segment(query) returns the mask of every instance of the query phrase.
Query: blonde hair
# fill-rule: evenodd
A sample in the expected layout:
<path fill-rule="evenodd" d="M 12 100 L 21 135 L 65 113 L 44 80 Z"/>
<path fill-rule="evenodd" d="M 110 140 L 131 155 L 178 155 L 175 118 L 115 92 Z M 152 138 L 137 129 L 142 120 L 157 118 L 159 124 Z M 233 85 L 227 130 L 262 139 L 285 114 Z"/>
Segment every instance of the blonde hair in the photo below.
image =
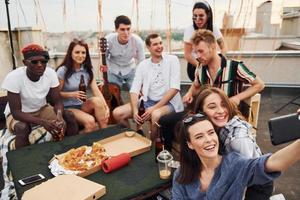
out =
<path fill-rule="evenodd" d="M 214 36 L 212 31 L 205 29 L 199 29 L 195 31 L 191 39 L 192 43 L 195 45 L 197 45 L 202 41 L 209 44 L 209 45 L 211 44 L 215 44 L 216 42 L 215 36 Z"/>

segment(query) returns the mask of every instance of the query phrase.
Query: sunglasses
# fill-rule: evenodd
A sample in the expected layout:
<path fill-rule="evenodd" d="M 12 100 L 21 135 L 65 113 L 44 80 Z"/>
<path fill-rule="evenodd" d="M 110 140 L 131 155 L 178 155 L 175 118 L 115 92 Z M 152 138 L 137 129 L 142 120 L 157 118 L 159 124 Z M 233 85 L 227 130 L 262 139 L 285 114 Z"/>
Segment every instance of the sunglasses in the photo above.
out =
<path fill-rule="evenodd" d="M 40 63 L 44 65 L 48 63 L 48 60 L 28 60 L 31 64 L 35 65 L 39 63 Z"/>
<path fill-rule="evenodd" d="M 195 113 L 197 114 L 189 115 L 185 118 L 182 120 L 184 124 L 185 125 L 189 125 L 196 121 L 198 119 L 206 119 L 207 117 L 207 116 L 201 113 Z"/>
<path fill-rule="evenodd" d="M 200 20 L 205 18 L 205 15 L 195 15 L 197 14 L 193 15 L 192 19 L 195 21 Z"/>

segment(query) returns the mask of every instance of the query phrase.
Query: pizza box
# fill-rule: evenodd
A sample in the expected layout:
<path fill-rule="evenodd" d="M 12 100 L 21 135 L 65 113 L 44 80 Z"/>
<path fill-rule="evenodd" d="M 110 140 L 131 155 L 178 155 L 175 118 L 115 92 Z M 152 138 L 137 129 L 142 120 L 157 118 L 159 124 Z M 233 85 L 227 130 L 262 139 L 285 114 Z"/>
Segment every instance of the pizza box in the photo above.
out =
<path fill-rule="evenodd" d="M 98 199 L 106 193 L 106 186 L 91 181 L 75 175 L 62 175 L 53 178 L 34 187 L 26 191 L 22 196 L 22 200 L 41 200 L 39 199 L 48 200 L 61 200 L 65 199 L 80 200 L 89 200 Z"/>
<path fill-rule="evenodd" d="M 126 131 L 121 133 L 114 136 L 109 137 L 105 139 L 97 141 L 97 143 L 99 143 L 105 148 L 107 156 L 110 157 L 119 155 L 123 153 L 128 153 L 133 157 L 148 151 L 151 149 L 151 140 L 150 140 L 143 136 L 133 131 Z M 101 170 L 101 165 L 99 165 L 85 171 L 77 173 L 76 175 L 83 177 L 87 176 L 100 170 Z M 56 155 L 50 160 L 50 164 L 54 159 L 62 159 L 65 153 L 62 154 Z"/>

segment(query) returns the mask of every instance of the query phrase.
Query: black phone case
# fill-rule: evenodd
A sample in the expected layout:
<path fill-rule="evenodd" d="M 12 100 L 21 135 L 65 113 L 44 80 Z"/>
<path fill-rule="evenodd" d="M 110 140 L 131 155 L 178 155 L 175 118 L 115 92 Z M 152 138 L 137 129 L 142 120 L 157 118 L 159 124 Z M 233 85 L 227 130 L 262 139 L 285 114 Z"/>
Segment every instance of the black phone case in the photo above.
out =
<path fill-rule="evenodd" d="M 270 119 L 268 123 L 269 127 L 269 130 L 272 144 L 274 145 L 278 145 L 284 143 L 300 138 L 300 122 L 299 115 L 296 113 L 292 114 L 291 114 L 278 117 Z"/>

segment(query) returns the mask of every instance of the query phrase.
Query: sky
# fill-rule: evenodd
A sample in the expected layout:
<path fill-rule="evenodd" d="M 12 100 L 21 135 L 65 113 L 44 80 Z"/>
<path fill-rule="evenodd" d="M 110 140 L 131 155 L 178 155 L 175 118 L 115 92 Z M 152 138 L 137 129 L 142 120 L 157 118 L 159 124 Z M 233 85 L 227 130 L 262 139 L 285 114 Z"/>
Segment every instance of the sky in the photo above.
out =
<path fill-rule="evenodd" d="M 133 29 L 146 30 L 166 29 L 168 27 L 166 7 L 166 2 L 170 2 L 171 8 L 171 29 L 177 28 L 181 29 L 191 24 L 192 6 L 196 0 L 102 0 L 102 7 L 103 17 L 100 24 L 98 13 L 98 0 L 9 0 L 9 8 L 11 24 L 12 28 L 19 27 L 30 26 L 41 27 L 44 31 L 53 32 L 86 31 L 98 31 L 101 24 L 104 30 L 114 30 L 113 22 L 116 16 L 123 14 L 129 16 L 132 20 Z M 208 0 L 214 12 L 214 20 L 216 25 L 222 27 L 222 20 L 225 10 L 234 16 L 234 27 L 254 27 L 256 7 L 261 4 L 265 0 Z M 280 23 L 280 16 L 283 6 L 300 6 L 300 0 L 273 0 L 272 19 L 271 23 Z M 6 14 L 5 1 L 0 1 L 0 29 L 7 29 L 7 18 Z M 138 18 L 136 13 L 137 8 L 136 2 L 138 2 Z M 64 15 L 64 1 L 66 6 Z M 239 12 L 241 5 L 243 1 L 241 12 Z M 231 3 L 229 9 L 229 1 Z"/>

